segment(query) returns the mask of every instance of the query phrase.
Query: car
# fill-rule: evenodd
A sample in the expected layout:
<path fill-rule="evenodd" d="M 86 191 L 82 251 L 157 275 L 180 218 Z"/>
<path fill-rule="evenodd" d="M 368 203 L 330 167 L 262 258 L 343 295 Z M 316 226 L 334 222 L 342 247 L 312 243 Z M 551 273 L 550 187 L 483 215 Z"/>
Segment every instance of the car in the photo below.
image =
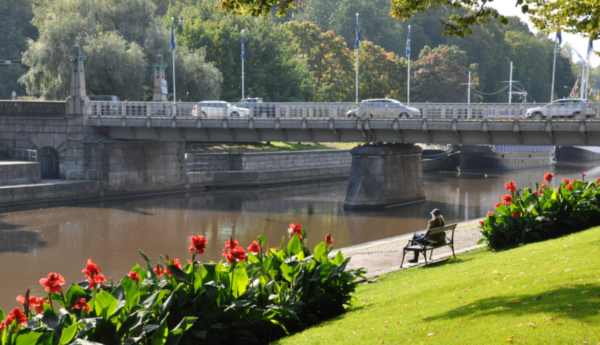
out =
<path fill-rule="evenodd" d="M 249 109 L 240 107 L 234 106 L 227 102 L 223 101 L 201 101 L 192 107 L 191 116 L 199 116 L 198 112 L 201 111 L 200 115 L 203 117 L 223 117 L 224 113 L 223 111 L 226 107 L 228 110 L 228 117 L 236 118 L 245 117 L 249 117 Z"/>
<path fill-rule="evenodd" d="M 91 100 L 89 101 L 101 101 L 118 102 L 120 101 L 120 97 L 119 96 L 109 95 L 91 95 L 87 97 Z"/>
<path fill-rule="evenodd" d="M 259 117 L 264 115 L 267 117 L 276 117 L 277 109 L 275 105 L 263 103 L 263 99 L 257 97 L 255 98 L 245 98 L 236 103 L 236 107 L 237 106 L 245 108 L 252 109 L 252 116 Z M 281 116 L 284 116 L 285 112 L 285 109 L 280 109 Z"/>
<path fill-rule="evenodd" d="M 419 109 L 408 106 L 396 100 L 387 98 L 385 99 L 374 99 L 364 100 L 360 103 L 359 110 L 359 114 L 364 117 L 375 118 L 416 118 L 421 117 Z M 356 110 L 351 110 L 345 115 L 348 117 L 352 117 L 356 116 Z"/>
<path fill-rule="evenodd" d="M 89 101 L 104 102 L 120 102 L 120 98 L 118 96 L 110 95 L 91 95 L 87 97 L 91 100 Z M 116 109 L 115 105 L 111 104 L 101 104 L 96 108 L 100 113 L 102 115 L 117 115 L 118 113 L 117 109 Z"/>
<path fill-rule="evenodd" d="M 526 119 L 541 119 L 549 117 L 556 118 L 571 118 L 582 119 L 595 117 L 596 114 L 589 101 L 585 99 L 561 99 L 541 107 L 531 108 L 526 111 Z"/>

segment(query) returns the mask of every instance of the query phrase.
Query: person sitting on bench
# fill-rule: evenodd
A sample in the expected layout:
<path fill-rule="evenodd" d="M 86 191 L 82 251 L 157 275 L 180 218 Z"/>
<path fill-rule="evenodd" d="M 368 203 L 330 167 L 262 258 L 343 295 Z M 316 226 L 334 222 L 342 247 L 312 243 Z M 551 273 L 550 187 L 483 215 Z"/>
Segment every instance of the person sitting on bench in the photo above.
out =
<path fill-rule="evenodd" d="M 415 233 L 412 240 L 423 245 L 426 245 L 431 242 L 436 243 L 439 241 L 445 241 L 445 233 L 441 231 L 441 233 L 433 235 L 429 238 L 425 238 L 425 235 L 420 233 Z M 428 221 L 428 226 L 427 230 L 433 229 L 446 226 L 443 218 L 439 209 L 435 209 L 431 211 L 432 219 Z M 410 263 L 417 263 L 418 261 L 419 252 L 414 250 L 414 259 L 407 261 Z"/>

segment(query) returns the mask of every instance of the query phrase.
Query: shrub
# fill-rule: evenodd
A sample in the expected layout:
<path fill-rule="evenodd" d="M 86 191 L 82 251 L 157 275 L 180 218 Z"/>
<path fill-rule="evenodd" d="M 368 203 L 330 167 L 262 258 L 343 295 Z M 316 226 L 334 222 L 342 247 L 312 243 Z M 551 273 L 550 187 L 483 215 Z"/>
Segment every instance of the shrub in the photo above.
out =
<path fill-rule="evenodd" d="M 491 249 L 501 249 L 512 245 L 529 243 L 543 240 L 582 230 L 600 224 L 600 215 L 599 200 L 600 194 L 599 179 L 595 181 L 585 181 L 586 174 L 582 174 L 582 180 L 576 180 L 563 179 L 559 186 L 552 189 L 551 185 L 554 175 L 547 173 L 544 177 L 544 183 L 536 183 L 535 188 L 517 189 L 515 182 L 508 182 L 505 187 L 510 193 L 501 196 L 501 202 L 495 205 L 495 212 L 488 212 L 487 217 L 479 224 L 484 237 L 480 242 L 486 241 Z"/>
<path fill-rule="evenodd" d="M 204 263 L 195 260 L 204 252 L 207 242 L 203 236 L 192 237 L 189 250 L 193 258 L 184 264 L 166 255 L 155 265 L 140 251 L 146 262 L 146 268 L 137 265 L 116 284 L 107 282 L 99 267 L 90 259 L 83 271 L 87 280 L 71 285 L 65 292 L 62 286 L 67 283 L 60 274 L 52 273 L 39 281 L 49 294 L 39 298 L 26 294 L 17 298 L 24 308 L 15 308 L 6 316 L 0 309 L 0 344 L 46 344 L 51 345 L 74 344 L 221 344 L 241 343 L 248 344 L 265 343 L 343 312 L 350 305 L 357 278 L 364 274 L 364 270 L 345 270 L 348 260 L 339 251 L 334 259 L 327 258 L 332 249 L 330 236 L 316 246 L 312 255 L 306 246 L 306 232 L 296 223 L 289 228 L 291 237 L 286 246 L 284 237 L 279 248 L 264 248 L 265 238 L 261 236 L 245 250 L 232 238 L 226 242 L 223 251 L 224 261 Z M 61 310 L 53 309 L 52 302 L 60 304 Z"/>

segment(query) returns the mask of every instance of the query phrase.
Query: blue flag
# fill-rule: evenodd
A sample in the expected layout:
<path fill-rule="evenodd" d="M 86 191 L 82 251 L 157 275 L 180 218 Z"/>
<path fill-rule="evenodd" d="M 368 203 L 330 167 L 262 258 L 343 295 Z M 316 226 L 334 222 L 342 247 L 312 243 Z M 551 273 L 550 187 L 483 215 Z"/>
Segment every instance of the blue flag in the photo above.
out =
<path fill-rule="evenodd" d="M 176 50 L 175 49 L 175 45 L 174 28 L 174 24 L 172 20 L 171 40 L 171 43 L 172 51 Z"/>
<path fill-rule="evenodd" d="M 557 30 L 556 36 L 557 42 L 558 40 L 558 45 L 561 45 L 562 43 L 562 34 L 560 30 L 558 32 Z"/>
<path fill-rule="evenodd" d="M 588 46 L 588 53 L 587 51 L 588 56 L 592 53 L 594 49 L 593 46 L 593 40 L 590 38 Z"/>
<path fill-rule="evenodd" d="M 360 45 L 361 41 L 362 40 L 360 31 L 358 23 L 357 23 L 356 27 L 357 33 L 357 37 L 355 47 L 355 49 L 358 49 L 359 45 Z"/>
<path fill-rule="evenodd" d="M 408 58 L 410 57 L 411 49 L 411 44 L 410 31 L 410 27 L 409 29 L 407 38 L 406 53 L 406 57 Z"/>
<path fill-rule="evenodd" d="M 242 35 L 241 48 L 241 52 L 242 60 L 246 61 L 245 60 L 245 53 L 244 42 L 243 33 Z"/>

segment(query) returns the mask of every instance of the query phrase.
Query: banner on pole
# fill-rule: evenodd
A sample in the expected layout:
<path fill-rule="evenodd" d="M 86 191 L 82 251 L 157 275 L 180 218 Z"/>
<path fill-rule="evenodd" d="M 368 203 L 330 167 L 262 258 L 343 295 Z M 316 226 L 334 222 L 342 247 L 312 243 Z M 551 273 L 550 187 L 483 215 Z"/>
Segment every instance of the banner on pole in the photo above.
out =
<path fill-rule="evenodd" d="M 406 57 L 408 58 L 410 57 L 411 49 L 411 42 L 410 31 L 410 27 L 409 29 L 407 38 L 406 51 Z"/>
<path fill-rule="evenodd" d="M 168 94 L 168 90 L 167 81 L 165 80 L 161 80 L 160 85 L 161 93 L 165 95 L 167 95 Z"/>
<path fill-rule="evenodd" d="M 358 23 L 356 24 L 357 36 L 357 37 L 355 45 L 355 49 L 358 49 L 362 39 Z"/>
<path fill-rule="evenodd" d="M 172 25 L 171 36 L 170 41 L 171 39 L 171 46 L 173 52 L 175 49 L 175 45 L 174 28 L 174 24 L 172 20 Z"/>

